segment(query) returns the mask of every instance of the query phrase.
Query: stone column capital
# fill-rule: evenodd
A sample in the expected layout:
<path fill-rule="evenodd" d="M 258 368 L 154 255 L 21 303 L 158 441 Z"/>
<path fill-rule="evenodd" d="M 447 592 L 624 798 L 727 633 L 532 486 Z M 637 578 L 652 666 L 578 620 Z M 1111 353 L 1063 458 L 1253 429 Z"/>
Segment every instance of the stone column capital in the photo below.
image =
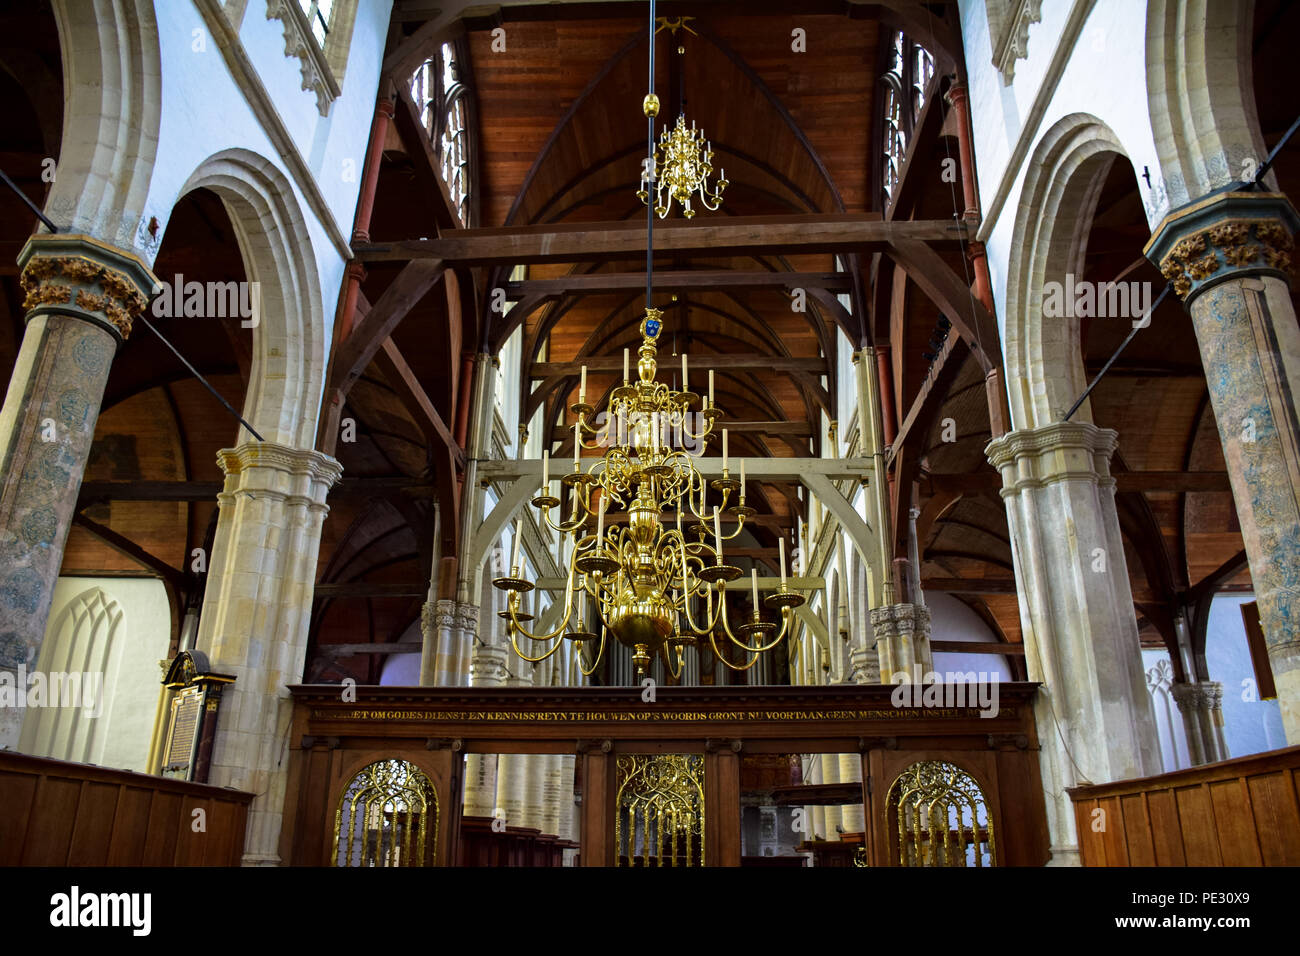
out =
<path fill-rule="evenodd" d="M 1001 472 L 1004 480 L 1003 497 L 1027 487 L 1040 487 L 1053 481 L 1066 480 L 1091 480 L 1110 481 L 1109 462 L 1117 446 L 1118 436 L 1116 431 L 1081 422 L 1054 422 L 1038 428 L 1013 430 L 991 441 L 984 450 L 990 463 Z"/>
<path fill-rule="evenodd" d="M 1187 304 L 1203 291 L 1224 280 L 1269 274 L 1289 282 L 1292 274 L 1293 236 L 1300 228 L 1300 216 L 1284 194 L 1242 190 L 1217 193 L 1169 213 L 1158 226 L 1142 252 L 1174 286 L 1175 293 Z"/>
<path fill-rule="evenodd" d="M 225 488 L 218 499 L 228 500 L 227 495 L 257 493 L 287 500 L 298 498 L 313 506 L 323 507 L 326 494 L 341 476 L 343 468 L 336 459 L 320 451 L 295 448 L 271 442 L 249 440 L 235 447 L 218 451 L 217 461 L 226 476 Z"/>
<path fill-rule="evenodd" d="M 107 329 L 120 344 L 129 336 L 134 319 L 144 311 L 157 281 L 146 263 L 136 255 L 85 235 L 75 234 L 36 234 L 28 239 L 17 259 L 21 285 L 25 293 L 23 307 L 29 317 L 50 313 L 73 316 Z"/>
<path fill-rule="evenodd" d="M 870 616 L 872 628 L 877 641 L 882 636 L 923 634 L 928 635 L 930 628 L 930 610 L 923 605 L 911 604 L 892 604 L 871 609 Z"/>

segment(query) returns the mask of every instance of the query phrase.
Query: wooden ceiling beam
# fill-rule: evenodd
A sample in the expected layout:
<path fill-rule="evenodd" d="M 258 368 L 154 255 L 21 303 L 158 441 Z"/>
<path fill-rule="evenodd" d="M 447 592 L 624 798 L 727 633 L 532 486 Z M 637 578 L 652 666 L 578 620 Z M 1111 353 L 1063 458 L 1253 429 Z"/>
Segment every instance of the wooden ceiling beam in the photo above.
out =
<path fill-rule="evenodd" d="M 848 273 L 816 273 L 727 270 L 668 270 L 654 272 L 654 286 L 657 291 L 715 290 L 728 291 L 761 288 L 795 289 L 823 289 L 838 294 L 847 294 L 851 287 L 851 278 Z M 647 276 L 642 272 L 626 273 L 584 273 L 550 279 L 537 279 L 507 282 L 505 286 L 506 299 L 516 301 L 535 295 L 595 295 L 645 288 Z"/>
<path fill-rule="evenodd" d="M 934 261 L 916 250 L 930 243 L 955 248 L 973 238 L 965 222 L 941 220 L 886 222 L 877 214 L 841 214 L 837 213 L 765 217 L 737 217 L 723 221 L 668 220 L 655 229 L 655 250 L 659 253 L 696 254 L 713 257 L 770 254 L 839 253 L 892 250 L 891 254 L 903 256 L 911 266 L 929 267 Z M 639 220 L 602 222 L 459 230 L 438 238 L 359 243 L 352 248 L 359 261 L 441 260 L 450 263 L 510 265 L 594 261 L 624 257 L 641 257 L 646 253 L 646 227 Z M 995 347 L 998 337 L 984 337 L 985 347 Z"/>
<path fill-rule="evenodd" d="M 694 353 L 689 353 L 689 371 L 692 376 L 701 375 L 704 379 L 693 382 L 698 392 L 701 385 L 707 386 L 707 370 L 738 372 L 810 373 L 819 376 L 829 374 L 826 360 L 822 358 L 803 358 L 757 355 Z M 610 372 L 622 372 L 622 356 L 602 355 L 571 362 L 534 362 L 530 369 L 530 376 L 535 379 L 547 379 L 557 376 L 578 376 L 584 364 L 589 373 Z"/>

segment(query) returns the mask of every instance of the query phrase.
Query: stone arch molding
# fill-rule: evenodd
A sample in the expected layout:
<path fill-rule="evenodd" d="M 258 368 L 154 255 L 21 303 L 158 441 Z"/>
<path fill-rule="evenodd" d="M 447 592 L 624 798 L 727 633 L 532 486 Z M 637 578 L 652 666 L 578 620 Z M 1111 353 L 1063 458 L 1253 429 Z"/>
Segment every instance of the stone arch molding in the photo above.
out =
<path fill-rule="evenodd" d="M 108 668 L 115 642 L 123 631 L 124 612 L 116 600 L 101 588 L 94 585 L 69 601 L 55 619 L 42 646 L 37 668 L 49 679 L 52 674 L 98 675 L 98 710 L 103 711 Z M 105 741 L 95 732 L 103 721 L 101 713 L 88 712 L 84 706 L 33 707 L 27 710 L 20 738 L 19 751 L 60 759 L 84 762 L 99 759 Z M 86 694 L 79 680 L 80 702 L 84 702 Z"/>
<path fill-rule="evenodd" d="M 1253 178 L 1252 164 L 1262 162 L 1267 154 L 1256 111 L 1252 74 L 1252 24 L 1254 4 L 1235 0 L 1151 0 L 1147 6 L 1146 69 L 1151 125 L 1163 182 L 1163 195 L 1154 196 L 1156 218 L 1231 182 Z M 1278 188 L 1271 173 L 1264 180 L 1273 189 Z"/>
<path fill-rule="evenodd" d="M 1065 282 L 1068 273 L 1081 277 L 1088 234 L 1101 190 L 1116 156 L 1128 156 L 1114 132 L 1094 115 L 1075 113 L 1063 117 L 1043 135 L 1030 160 L 1016 215 L 1013 244 L 1008 265 L 1005 349 L 1007 382 L 1014 429 L 1038 428 L 1060 420 L 1087 385 L 1082 361 L 1079 318 L 1070 316 L 1044 317 L 1042 307 L 1046 282 Z M 1086 401 L 1071 420 L 1092 423 L 1090 404 Z"/>
<path fill-rule="evenodd" d="M 138 254 L 151 264 L 158 241 L 149 235 L 143 216 L 156 158 L 161 114 L 161 74 L 158 32 L 152 0 L 54 0 L 52 5 L 60 39 L 65 92 L 62 143 L 54 181 L 44 212 L 64 231 L 89 235 Z"/>
<path fill-rule="evenodd" d="M 243 415 L 266 441 L 303 449 L 313 448 L 325 367 L 325 320 L 316 261 L 308 228 L 289 180 L 273 162 L 249 150 L 235 148 L 219 152 L 202 161 L 179 191 L 177 199 L 198 188 L 208 188 L 221 197 L 236 233 L 248 281 L 259 283 L 258 324 L 253 328 L 254 354 Z M 241 442 L 252 437 L 241 433 Z"/>

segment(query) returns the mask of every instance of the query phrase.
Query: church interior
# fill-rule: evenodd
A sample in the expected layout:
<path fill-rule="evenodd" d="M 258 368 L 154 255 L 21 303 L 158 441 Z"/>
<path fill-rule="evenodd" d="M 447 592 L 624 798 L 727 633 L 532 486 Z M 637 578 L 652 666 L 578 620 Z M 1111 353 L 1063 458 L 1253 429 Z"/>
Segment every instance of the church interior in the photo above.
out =
<path fill-rule="evenodd" d="M 0 8 L 0 377 L 0 863 L 8 866 L 915 867 L 1297 866 L 1300 862 L 1300 352 L 1294 253 L 1300 150 L 1289 71 L 1300 7 L 1282 0 L 637 0 L 35 0 Z"/>

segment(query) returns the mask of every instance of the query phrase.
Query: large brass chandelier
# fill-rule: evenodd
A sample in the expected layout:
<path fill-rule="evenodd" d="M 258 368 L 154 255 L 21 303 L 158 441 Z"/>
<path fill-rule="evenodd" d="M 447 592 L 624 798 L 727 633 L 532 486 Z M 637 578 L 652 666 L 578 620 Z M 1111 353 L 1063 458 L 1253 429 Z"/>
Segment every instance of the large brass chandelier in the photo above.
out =
<path fill-rule="evenodd" d="M 725 586 L 743 575 L 742 569 L 726 562 L 724 544 L 740 535 L 754 510 L 746 505 L 744 461 L 738 481 L 730 476 L 726 430 L 715 428 L 724 413 L 715 405 L 712 371 L 706 400 L 688 389 L 688 358 L 682 354 L 681 391 L 657 380 L 657 343 L 662 330 L 662 311 L 653 307 L 653 209 L 647 210 L 647 288 L 635 380 L 630 379 L 630 350 L 624 350 L 623 384 L 613 390 L 602 422 L 586 399 L 586 366 L 582 368 L 577 402 L 573 404 L 573 470 L 559 477 L 561 496 L 552 495 L 549 453 L 544 453 L 541 487 L 531 502 L 546 525 L 569 539 L 562 620 L 551 632 L 533 633 L 526 624 L 534 618 L 521 606 L 521 596 L 536 587 L 521 575 L 522 518 L 517 521 L 510 575 L 494 579 L 493 585 L 510 593 L 503 617 L 516 655 L 533 663 L 547 659 L 569 640 L 581 651 L 595 641 L 595 654 L 580 653 L 579 666 L 588 677 L 600 666 L 609 634 L 630 649 L 638 675 L 644 674 L 659 653 L 674 678 L 681 677 L 685 648 L 706 637 L 719 661 L 732 670 L 746 671 L 790 633 L 794 609 L 806 603 L 803 596 L 789 590 L 783 537 L 780 541 L 780 589 L 760 601 L 756 570 L 751 572 L 752 608 L 747 619 L 732 625 Z M 721 437 L 722 477 L 706 482 L 686 450 L 674 446 L 674 435 L 703 452 Z M 719 632 L 749 659 L 734 664 L 719 646 Z M 522 651 L 518 636 L 551 645 L 536 657 Z M 584 467 L 582 451 L 604 448 L 603 454 Z M 626 522 L 607 520 L 607 514 L 626 513 Z M 764 609 L 779 616 L 779 623 L 763 618 Z M 736 526 L 724 535 L 723 520 Z M 653 116 L 647 137 L 653 145 Z M 650 74 L 652 90 L 654 75 L 652 48 Z M 653 48 L 654 2 L 650 22 Z"/>
<path fill-rule="evenodd" d="M 531 502 L 547 526 L 571 538 L 571 552 L 566 571 L 563 618 L 553 631 L 535 634 L 526 627 L 533 616 L 521 608 L 521 596 L 536 586 L 521 577 L 519 544 L 523 519 L 517 524 L 511 575 L 494 579 L 493 585 L 510 593 L 504 617 L 515 652 L 526 661 L 543 661 L 562 646 L 562 641 L 599 642 L 587 676 L 599 666 L 608 633 L 631 649 L 638 674 L 645 674 L 654 654 L 667 649 L 666 662 L 673 677 L 680 677 L 685 648 L 706 636 L 719 660 L 732 670 L 749 670 L 763 653 L 776 647 L 790 630 L 793 610 L 806 600 L 788 588 L 783 538 L 780 542 L 781 587 L 760 602 L 756 571 L 751 571 L 752 610 L 745 621 L 732 625 L 725 585 L 743 576 L 741 569 L 726 562 L 724 545 L 739 536 L 754 510 L 746 505 L 743 463 L 739 482 L 729 474 L 726 430 L 722 428 L 723 477 L 706 482 L 687 451 L 672 447 L 671 434 L 683 435 L 702 448 L 718 438 L 717 422 L 723 414 L 709 394 L 696 417 L 691 410 L 702 398 L 686 389 L 688 370 L 684 355 L 682 391 L 655 380 L 662 311 L 649 307 L 641 321 L 636 382 L 628 381 L 626 352 L 624 382 L 612 392 L 604 422 L 597 425 L 583 386 L 570 410 L 575 416 L 573 469 L 558 479 L 570 502 L 566 519 L 561 499 L 552 493 L 549 456 L 544 457 L 541 488 Z M 750 657 L 745 664 L 733 664 L 718 646 L 718 631 Z M 518 645 L 517 636 L 553 644 L 539 656 L 529 656 Z M 581 450 L 603 448 L 605 454 L 584 468 Z M 607 513 L 626 512 L 626 524 L 606 520 Z M 780 614 L 780 624 L 763 618 L 761 608 Z M 735 528 L 723 533 L 723 518 Z M 698 432 L 692 429 L 692 416 L 700 422 Z M 720 499 L 709 505 L 710 490 Z"/>

